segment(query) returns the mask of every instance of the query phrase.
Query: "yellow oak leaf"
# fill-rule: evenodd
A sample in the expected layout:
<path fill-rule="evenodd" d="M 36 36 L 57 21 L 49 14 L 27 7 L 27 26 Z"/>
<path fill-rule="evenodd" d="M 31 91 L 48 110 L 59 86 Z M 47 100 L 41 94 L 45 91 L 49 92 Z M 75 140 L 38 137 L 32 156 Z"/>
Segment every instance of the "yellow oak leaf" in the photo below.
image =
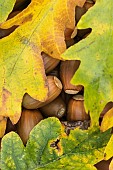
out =
<path fill-rule="evenodd" d="M 102 121 L 100 129 L 104 132 L 105 131 L 112 127 L 113 127 L 113 108 L 111 108 L 104 116 Z"/>
<path fill-rule="evenodd" d="M 64 37 L 64 32 L 66 28 L 74 29 L 75 23 L 75 9 L 76 5 L 82 5 L 85 1 L 81 4 L 79 0 L 36 0 L 32 0 L 28 7 L 20 13 L 11 19 L 8 20 L 0 25 L 0 28 L 7 29 L 15 25 L 19 26 L 9 36 L 5 37 L 0 40 L 0 47 L 1 51 L 0 56 L 0 74 L 1 72 L 0 81 L 0 115 L 2 116 L 9 117 L 11 121 L 15 124 L 19 120 L 21 113 L 21 105 L 22 99 L 25 93 L 27 93 L 32 97 L 41 101 L 43 101 L 46 99 L 48 91 L 45 74 L 43 62 L 41 54 L 42 51 L 46 53 L 55 58 L 61 59 L 61 55 L 66 49 Z"/>
<path fill-rule="evenodd" d="M 0 116 L 0 138 L 2 138 L 5 132 L 7 120 L 5 117 Z"/>

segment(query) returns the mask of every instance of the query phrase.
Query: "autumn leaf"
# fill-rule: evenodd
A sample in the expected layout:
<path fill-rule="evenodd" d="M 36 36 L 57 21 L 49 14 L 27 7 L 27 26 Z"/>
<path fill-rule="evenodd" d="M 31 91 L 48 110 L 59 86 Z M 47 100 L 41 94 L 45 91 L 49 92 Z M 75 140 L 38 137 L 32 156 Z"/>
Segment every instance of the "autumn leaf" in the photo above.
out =
<path fill-rule="evenodd" d="M 109 170 L 112 170 L 113 168 L 113 158 L 112 161 L 110 163 Z"/>
<path fill-rule="evenodd" d="M 98 122 L 99 116 L 107 102 L 113 101 L 113 86 L 112 88 L 113 80 L 113 68 L 112 64 L 113 58 L 113 50 L 112 46 L 113 42 L 113 18 L 112 20 L 113 12 L 112 8 L 113 6 L 113 1 L 109 0 L 108 1 L 100 0 L 96 0 L 96 2 L 94 6 L 88 10 L 88 12 L 84 15 L 82 17 L 77 26 L 79 30 L 80 29 L 92 28 L 92 32 L 87 37 L 65 51 L 64 55 L 60 55 L 65 59 L 74 60 L 80 60 L 81 62 L 80 66 L 73 78 L 72 81 L 73 84 L 82 84 L 85 88 L 84 99 L 85 97 L 85 107 L 87 111 L 90 111 L 91 121 L 92 119 L 92 125 L 97 124 L 98 124 Z"/>
<path fill-rule="evenodd" d="M 105 154 L 105 158 L 103 159 L 107 160 L 111 158 L 112 156 L 113 158 L 113 149 L 112 151 L 113 145 L 113 135 L 112 135 L 108 143 L 107 144 L 107 145 L 104 152 Z"/>
<path fill-rule="evenodd" d="M 104 116 L 102 120 L 100 130 L 104 132 L 105 131 L 112 127 L 113 127 L 113 108 L 111 108 Z M 112 156 L 113 158 L 113 150 L 112 152 L 113 144 L 113 135 L 112 135 L 106 147 L 104 153 L 105 151 L 105 159 L 107 160 L 111 158 Z M 113 164 L 112 162 L 110 166 L 113 166 L 112 164 Z"/>
<path fill-rule="evenodd" d="M 100 129 L 104 132 L 105 131 L 112 127 L 113 127 L 113 108 L 111 108 L 104 116 L 102 121 Z"/>
<path fill-rule="evenodd" d="M 6 0 L 8 1 L 4 0 L 6 1 L 2 0 L 4 1 L 0 1 L 0 23 L 4 22 L 5 20 L 6 22 L 6 18 L 7 19 L 9 14 L 12 10 L 16 1 L 17 0 Z"/>
<path fill-rule="evenodd" d="M 0 137 L 1 139 L 4 134 L 6 129 L 7 119 L 7 118 L 0 116 Z"/>
<path fill-rule="evenodd" d="M 43 101 L 46 99 L 48 90 L 46 84 L 44 67 L 42 58 L 41 53 L 43 51 L 56 58 L 61 58 L 60 54 L 65 51 L 66 47 L 64 39 L 64 32 L 66 28 L 74 29 L 75 21 L 74 17 L 75 15 L 75 7 L 77 3 L 81 5 L 80 0 L 63 0 L 65 1 L 57 0 L 52 1 L 50 0 L 42 0 L 38 1 L 32 0 L 28 7 L 20 13 L 13 18 L 1 24 L 1 28 L 7 29 L 15 25 L 19 26 L 15 31 L 8 36 L 0 40 L 0 47 L 1 51 L 0 58 L 0 71 L 1 75 L 0 80 L 0 114 L 2 116 L 9 117 L 14 124 L 17 122 L 20 117 L 21 111 L 21 105 L 22 99 L 24 94 L 27 93 L 34 98 Z M 82 6 L 85 1 L 82 2 Z"/>
<path fill-rule="evenodd" d="M 104 150 L 106 145 L 109 140 L 110 136 L 110 131 L 109 131 L 102 133 L 97 127 L 93 128 L 89 128 L 89 130 L 81 130 L 77 128 L 77 129 L 71 131 L 71 132 L 68 137 L 65 132 L 63 127 L 58 119 L 56 118 L 51 117 L 42 121 L 37 125 L 34 127 L 30 134 L 29 139 L 25 147 L 17 134 L 13 132 L 11 132 L 5 135 L 2 140 L 1 160 L 1 164 L 2 170 L 6 170 L 8 169 L 12 170 L 16 169 L 33 170 L 35 169 L 40 170 L 44 169 L 44 170 L 57 168 L 55 169 L 63 169 L 70 170 L 72 169 L 81 170 L 81 168 L 84 170 L 96 170 L 96 169 L 93 165 L 95 164 L 104 158 Z"/>

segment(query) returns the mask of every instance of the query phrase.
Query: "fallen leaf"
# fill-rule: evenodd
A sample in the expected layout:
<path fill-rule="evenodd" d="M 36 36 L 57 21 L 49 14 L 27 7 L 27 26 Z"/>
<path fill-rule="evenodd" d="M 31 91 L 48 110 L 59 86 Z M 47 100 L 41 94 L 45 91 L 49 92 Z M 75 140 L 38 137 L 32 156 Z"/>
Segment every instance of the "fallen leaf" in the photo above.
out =
<path fill-rule="evenodd" d="M 6 1 L 2 0 L 4 1 L 0 1 L 0 23 L 4 23 L 3 22 L 7 20 L 5 19 L 7 19 L 9 14 L 12 10 L 16 1 L 17 0 L 4 0 Z"/>
<path fill-rule="evenodd" d="M 104 152 L 105 154 L 105 160 L 107 160 L 111 158 L 112 156 L 113 158 L 113 149 L 112 151 L 113 145 L 113 135 L 112 135 L 106 147 Z"/>
<path fill-rule="evenodd" d="M 101 132 L 98 127 L 89 128 L 88 130 L 81 130 L 77 128 L 77 129 L 71 131 L 71 132 L 68 137 L 65 132 L 63 127 L 58 119 L 54 117 L 52 117 L 42 121 L 37 125 L 34 127 L 30 134 L 29 139 L 26 145 L 26 147 L 23 146 L 19 136 L 16 133 L 12 132 L 9 133 L 3 137 L 2 141 L 1 160 L 1 164 L 2 170 L 11 169 L 9 170 L 17 169 L 32 170 L 37 169 L 35 170 L 40 170 L 44 169 L 45 170 L 50 169 L 48 170 L 57 169 L 55 170 L 64 169 L 69 170 L 73 169 L 80 170 L 96 170 L 95 166 L 93 165 L 100 161 L 104 158 L 104 151 L 105 147 L 111 136 L 110 131 L 102 132 Z"/>
<path fill-rule="evenodd" d="M 112 127 L 113 127 L 113 108 L 111 108 L 104 116 L 102 121 L 100 129 L 104 132 L 105 131 Z"/>
<path fill-rule="evenodd" d="M 113 158 L 112 161 L 110 163 L 109 170 L 113 170 Z"/>
<path fill-rule="evenodd" d="M 112 6 L 113 8 L 113 1 L 109 0 L 107 1 L 101 0 L 96 0 L 96 2 L 94 6 L 88 10 L 88 12 L 84 15 L 82 17 L 77 25 L 78 29 L 81 29 L 92 28 L 92 32 L 87 37 L 68 49 L 60 56 L 64 58 L 64 59 L 75 60 L 79 60 L 82 62 L 81 63 L 71 82 L 72 83 L 76 85 L 80 84 L 84 86 L 85 88 L 84 96 L 85 100 L 85 107 L 87 111 L 90 111 L 91 120 L 92 126 L 98 124 L 98 122 L 99 116 L 107 102 L 113 101 L 113 86 L 112 88 L 113 80 L 113 68 L 112 64 L 113 58 L 113 50 L 112 46 L 113 42 L 113 21 L 112 17 L 113 13 Z"/>
<path fill-rule="evenodd" d="M 19 26 L 10 35 L 0 40 L 0 47 L 1 51 L 0 58 L 0 71 L 1 75 L 0 80 L 0 93 L 1 97 L 0 102 L 0 113 L 2 116 L 9 117 L 11 121 L 15 124 L 19 120 L 21 112 L 21 104 L 24 93 L 28 93 L 32 97 L 41 101 L 43 101 L 46 99 L 48 90 L 46 84 L 44 66 L 41 54 L 42 50 L 43 51 L 51 56 L 55 58 L 61 59 L 61 53 L 65 51 L 66 47 L 64 39 L 64 32 L 66 28 L 74 29 L 75 21 L 74 17 L 75 15 L 75 7 L 79 1 L 71 0 L 63 0 L 65 1 L 57 0 L 52 1 L 50 0 L 39 0 L 41 1 L 32 0 L 28 7 L 24 10 L 11 19 L 7 20 L 5 23 L 1 24 L 1 28 L 7 29 L 15 25 Z"/>
<path fill-rule="evenodd" d="M 1 116 L 0 117 L 0 138 L 2 138 L 4 134 L 6 129 L 7 120 L 8 119 Z"/>

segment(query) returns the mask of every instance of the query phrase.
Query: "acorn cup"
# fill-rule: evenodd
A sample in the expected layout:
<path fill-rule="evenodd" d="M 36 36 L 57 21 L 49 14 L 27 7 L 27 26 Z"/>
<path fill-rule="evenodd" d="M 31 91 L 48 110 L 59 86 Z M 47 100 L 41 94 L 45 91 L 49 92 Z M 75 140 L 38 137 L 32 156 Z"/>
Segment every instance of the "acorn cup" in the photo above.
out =
<path fill-rule="evenodd" d="M 30 110 L 24 109 L 21 114 L 21 116 L 17 124 L 17 132 L 21 138 L 24 144 L 26 144 L 27 140 L 28 140 L 30 131 L 32 130 L 34 126 L 40 122 L 43 118 L 43 117 L 40 111 L 38 110 Z"/>
<path fill-rule="evenodd" d="M 44 66 L 46 74 L 53 70 L 59 63 L 61 61 L 55 58 L 53 58 L 47 54 L 43 52 L 42 51 L 42 55 L 41 53 L 44 64 Z"/>
<path fill-rule="evenodd" d="M 73 96 L 70 100 L 68 104 L 67 113 L 67 120 L 70 121 L 78 121 L 81 120 L 79 121 L 89 120 L 89 116 L 86 112 L 84 106 L 84 99 L 82 95 L 77 95 Z"/>
<path fill-rule="evenodd" d="M 24 95 L 22 104 L 24 108 L 29 109 L 36 109 L 45 105 L 51 102 L 61 93 L 62 87 L 61 81 L 55 76 L 47 76 L 48 88 L 48 96 L 46 100 L 44 101 L 46 102 L 42 102 L 33 98 L 28 94 L 27 93 Z"/>
<path fill-rule="evenodd" d="M 81 85 L 76 85 L 76 86 L 71 84 L 70 82 L 72 78 L 74 75 L 74 74 L 78 68 L 80 64 L 80 61 L 78 60 L 72 60 L 70 61 L 61 61 L 60 70 L 60 75 L 61 81 L 63 85 L 63 90 L 64 88 L 65 93 L 72 94 L 76 94 L 83 89 L 83 86 Z"/>
<path fill-rule="evenodd" d="M 59 118 L 63 117 L 66 111 L 66 106 L 63 100 L 59 95 L 57 98 L 50 103 L 40 108 L 41 113 L 44 114 L 45 117 L 52 117 L 53 116 Z"/>

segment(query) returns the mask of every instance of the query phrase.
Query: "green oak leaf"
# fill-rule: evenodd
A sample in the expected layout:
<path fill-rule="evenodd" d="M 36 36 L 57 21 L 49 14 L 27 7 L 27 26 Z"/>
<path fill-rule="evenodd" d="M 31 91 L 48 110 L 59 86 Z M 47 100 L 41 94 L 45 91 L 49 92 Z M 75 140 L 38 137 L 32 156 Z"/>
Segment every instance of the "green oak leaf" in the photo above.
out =
<path fill-rule="evenodd" d="M 20 138 L 16 133 L 13 132 L 9 133 L 10 134 L 4 136 L 2 144 L 3 149 L 2 147 L 1 158 L 1 169 L 6 170 L 15 170 L 26 169 L 26 165 L 24 161 L 24 146 Z"/>
<path fill-rule="evenodd" d="M 76 166 L 76 170 L 97 170 L 93 165 L 95 164 L 104 158 L 104 151 L 105 147 L 109 140 L 111 135 L 110 130 L 105 132 L 101 132 L 97 127 L 90 128 L 84 131 L 79 129 L 72 130 L 68 137 L 63 127 L 58 119 L 54 117 L 52 117 L 42 121 L 32 129 L 29 138 L 25 148 L 22 143 L 22 142 L 17 134 L 13 132 L 11 132 L 5 135 L 2 140 L 1 163 L 2 170 L 14 170 L 14 169 L 18 170 L 22 169 L 27 170 L 45 170 L 49 169 L 49 170 L 53 169 L 60 170 L 58 169 L 74 170 Z"/>
<path fill-rule="evenodd" d="M 90 8 L 86 14 L 82 17 L 77 26 L 80 29 L 92 28 L 92 31 L 89 36 L 79 42 L 65 51 L 61 56 L 65 59 L 71 58 L 68 60 L 80 60 L 81 62 L 80 66 L 73 78 L 71 82 L 73 83 L 71 84 L 82 84 L 85 88 L 85 107 L 87 111 L 89 110 L 92 121 L 92 125 L 97 124 L 98 122 L 99 115 L 108 101 L 113 101 L 113 63 L 112 65 L 113 59 L 113 9 L 112 11 L 113 5 L 113 1 L 109 0 L 108 1 L 102 0 L 96 0 L 96 4 L 91 8 Z"/>
<path fill-rule="evenodd" d="M 7 18 L 9 14 L 13 9 L 14 5 L 16 1 L 17 0 L 1 0 L 0 3 L 0 23 L 4 22 Z"/>

